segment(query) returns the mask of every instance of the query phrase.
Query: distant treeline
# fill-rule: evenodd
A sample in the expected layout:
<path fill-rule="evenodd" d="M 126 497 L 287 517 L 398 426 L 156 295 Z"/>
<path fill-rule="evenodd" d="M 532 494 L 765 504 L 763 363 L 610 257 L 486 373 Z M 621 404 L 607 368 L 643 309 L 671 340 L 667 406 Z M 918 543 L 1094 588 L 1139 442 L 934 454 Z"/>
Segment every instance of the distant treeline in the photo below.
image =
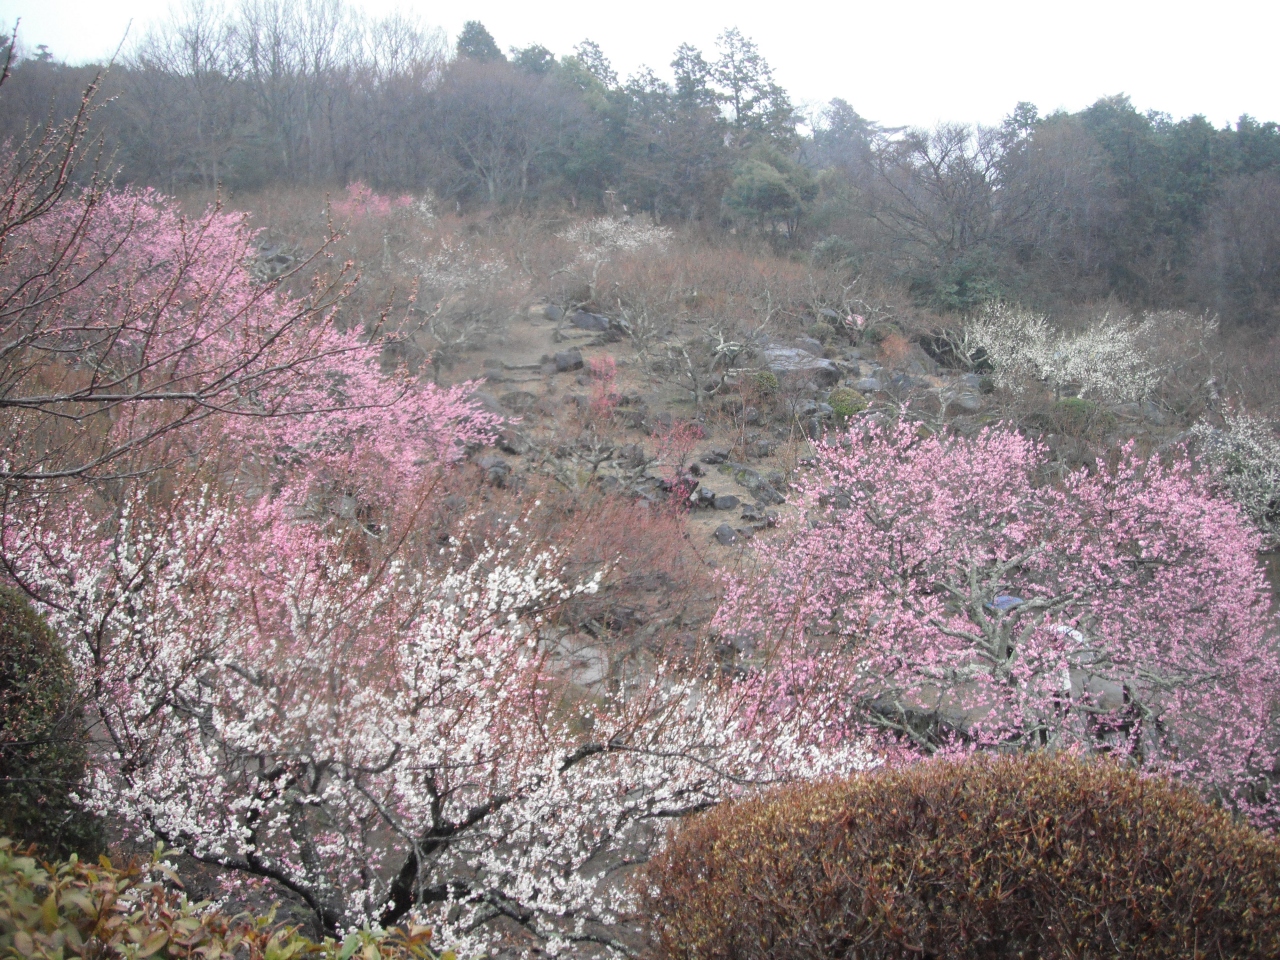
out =
<path fill-rule="evenodd" d="M 197 2 L 137 44 L 107 72 L 102 99 L 112 98 L 94 117 L 119 180 L 177 192 L 196 187 L 244 192 L 285 184 L 341 186 L 359 180 L 385 191 L 431 192 L 446 209 L 485 207 L 645 213 L 663 222 L 689 221 L 759 237 L 853 273 L 870 272 L 907 282 L 923 304 L 960 311 L 997 296 L 1048 306 L 1116 297 L 1132 307 L 1181 307 L 1218 312 L 1228 323 L 1280 327 L 1280 128 L 1243 115 L 1233 128 L 1217 129 L 1204 118 L 1138 112 L 1124 95 L 1104 98 L 1080 112 L 1045 115 L 1021 102 L 998 128 L 945 124 L 933 130 L 890 128 L 862 118 L 846 101 L 834 100 L 816 116 L 802 117 L 754 44 L 734 29 L 722 34 L 711 56 L 685 43 L 675 52 L 669 81 L 647 69 L 622 82 L 598 45 L 586 40 L 564 57 L 538 45 L 502 52 L 482 24 L 469 22 L 455 41 L 400 16 L 371 21 L 337 0 L 249 0 L 229 15 Z M 64 65 L 42 49 L 17 58 L 0 102 L 0 135 L 19 141 L 24 131 L 75 108 L 97 67 Z"/>

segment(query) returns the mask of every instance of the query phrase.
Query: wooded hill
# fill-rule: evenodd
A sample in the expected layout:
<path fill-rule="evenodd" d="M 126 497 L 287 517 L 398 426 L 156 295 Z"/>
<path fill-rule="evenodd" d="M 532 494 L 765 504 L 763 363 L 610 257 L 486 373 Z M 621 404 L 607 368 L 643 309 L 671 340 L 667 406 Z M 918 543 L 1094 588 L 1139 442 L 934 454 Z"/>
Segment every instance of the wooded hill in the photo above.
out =
<path fill-rule="evenodd" d="M 896 128 L 864 118 L 847 102 L 833 99 L 817 116 L 802 117 L 751 39 L 728 29 L 710 54 L 684 43 L 674 52 L 669 79 L 647 69 L 622 81 L 599 46 L 588 40 L 561 57 L 539 44 L 503 53 L 483 25 L 471 21 L 452 45 L 440 32 L 402 18 L 371 20 L 342 4 L 249 3 L 222 18 L 192 6 L 127 50 L 108 70 L 104 86 L 113 100 L 97 117 L 107 159 L 122 181 L 179 193 L 192 187 L 242 192 L 295 183 L 341 186 L 359 180 L 385 191 L 431 192 L 448 206 L 627 211 L 767 237 L 773 244 L 907 282 L 924 306 L 961 311 L 999 295 L 1050 307 L 1115 296 L 1131 307 L 1178 307 L 1218 312 L 1226 323 L 1271 326 L 1280 318 L 1280 129 L 1247 116 L 1221 130 L 1200 116 L 1177 120 L 1165 113 L 1140 113 L 1124 94 L 1103 98 L 1080 112 L 1041 116 L 1033 104 L 1019 102 L 999 128 L 949 124 L 930 130 Z M 17 138 L 55 113 L 75 109 L 97 66 L 67 66 L 40 49 L 15 61 L 10 94 L 0 108 L 0 135 Z"/>

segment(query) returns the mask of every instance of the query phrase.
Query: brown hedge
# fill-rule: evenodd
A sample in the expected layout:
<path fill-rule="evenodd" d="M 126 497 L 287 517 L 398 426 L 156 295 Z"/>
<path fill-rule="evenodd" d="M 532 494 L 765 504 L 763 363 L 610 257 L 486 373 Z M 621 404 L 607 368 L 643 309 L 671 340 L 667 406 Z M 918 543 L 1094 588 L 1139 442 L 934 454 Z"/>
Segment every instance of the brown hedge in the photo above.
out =
<path fill-rule="evenodd" d="M 685 824 L 640 876 L 642 894 L 660 956 L 693 960 L 833 960 L 837 958 L 1171 958 L 1280 957 L 1280 843 L 1174 785 L 1140 777 L 1114 764 L 1035 755 L 1015 757 L 983 757 L 858 774 L 846 780 L 791 787 L 751 800 L 724 805 Z"/>

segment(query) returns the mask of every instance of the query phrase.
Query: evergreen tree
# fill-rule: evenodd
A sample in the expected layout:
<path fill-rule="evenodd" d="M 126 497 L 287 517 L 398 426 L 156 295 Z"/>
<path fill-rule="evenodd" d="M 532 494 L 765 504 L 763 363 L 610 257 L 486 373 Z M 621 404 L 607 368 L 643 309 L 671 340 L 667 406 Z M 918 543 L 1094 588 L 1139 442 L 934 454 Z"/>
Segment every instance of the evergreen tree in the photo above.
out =
<path fill-rule="evenodd" d="M 506 59 L 497 45 L 495 40 L 480 21 L 473 20 L 465 22 L 456 42 L 457 57 L 483 62 L 498 62 Z"/>

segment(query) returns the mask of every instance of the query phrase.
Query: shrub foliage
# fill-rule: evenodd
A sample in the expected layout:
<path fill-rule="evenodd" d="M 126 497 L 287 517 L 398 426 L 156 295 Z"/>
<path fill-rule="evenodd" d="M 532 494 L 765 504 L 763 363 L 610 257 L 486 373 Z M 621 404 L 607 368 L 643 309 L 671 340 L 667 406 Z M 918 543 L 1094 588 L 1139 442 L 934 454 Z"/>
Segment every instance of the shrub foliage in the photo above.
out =
<path fill-rule="evenodd" d="M 328 938 L 319 944 L 301 935 L 295 927 L 274 924 L 272 916 L 229 915 L 203 903 L 191 903 L 181 892 L 175 876 L 159 861 L 164 852 L 158 848 L 150 864 L 136 860 L 119 867 L 104 857 L 95 866 L 73 856 L 67 861 L 44 864 L 9 840 L 0 838 L 0 956 L 56 960 L 72 957 L 94 960 L 203 958 L 207 960 L 358 960 L 454 960 L 450 950 L 440 954 L 431 948 L 431 931 L 424 927 L 396 928 L 385 931 L 354 930 L 341 943 Z"/>
<path fill-rule="evenodd" d="M 83 779 L 86 762 L 86 737 L 70 663 L 56 635 L 18 591 L 0 587 L 0 749 L 0 832 L 61 850 L 93 848 L 97 840 L 95 821 L 71 802 L 69 795 Z"/>
<path fill-rule="evenodd" d="M 661 956 L 672 958 L 787 958 L 1230 957 L 1280 956 L 1280 843 L 1176 786 L 1139 776 L 1121 766 L 1039 754 L 943 761 L 859 774 L 845 780 L 797 786 L 719 808 L 684 825 L 641 877 Z"/>

